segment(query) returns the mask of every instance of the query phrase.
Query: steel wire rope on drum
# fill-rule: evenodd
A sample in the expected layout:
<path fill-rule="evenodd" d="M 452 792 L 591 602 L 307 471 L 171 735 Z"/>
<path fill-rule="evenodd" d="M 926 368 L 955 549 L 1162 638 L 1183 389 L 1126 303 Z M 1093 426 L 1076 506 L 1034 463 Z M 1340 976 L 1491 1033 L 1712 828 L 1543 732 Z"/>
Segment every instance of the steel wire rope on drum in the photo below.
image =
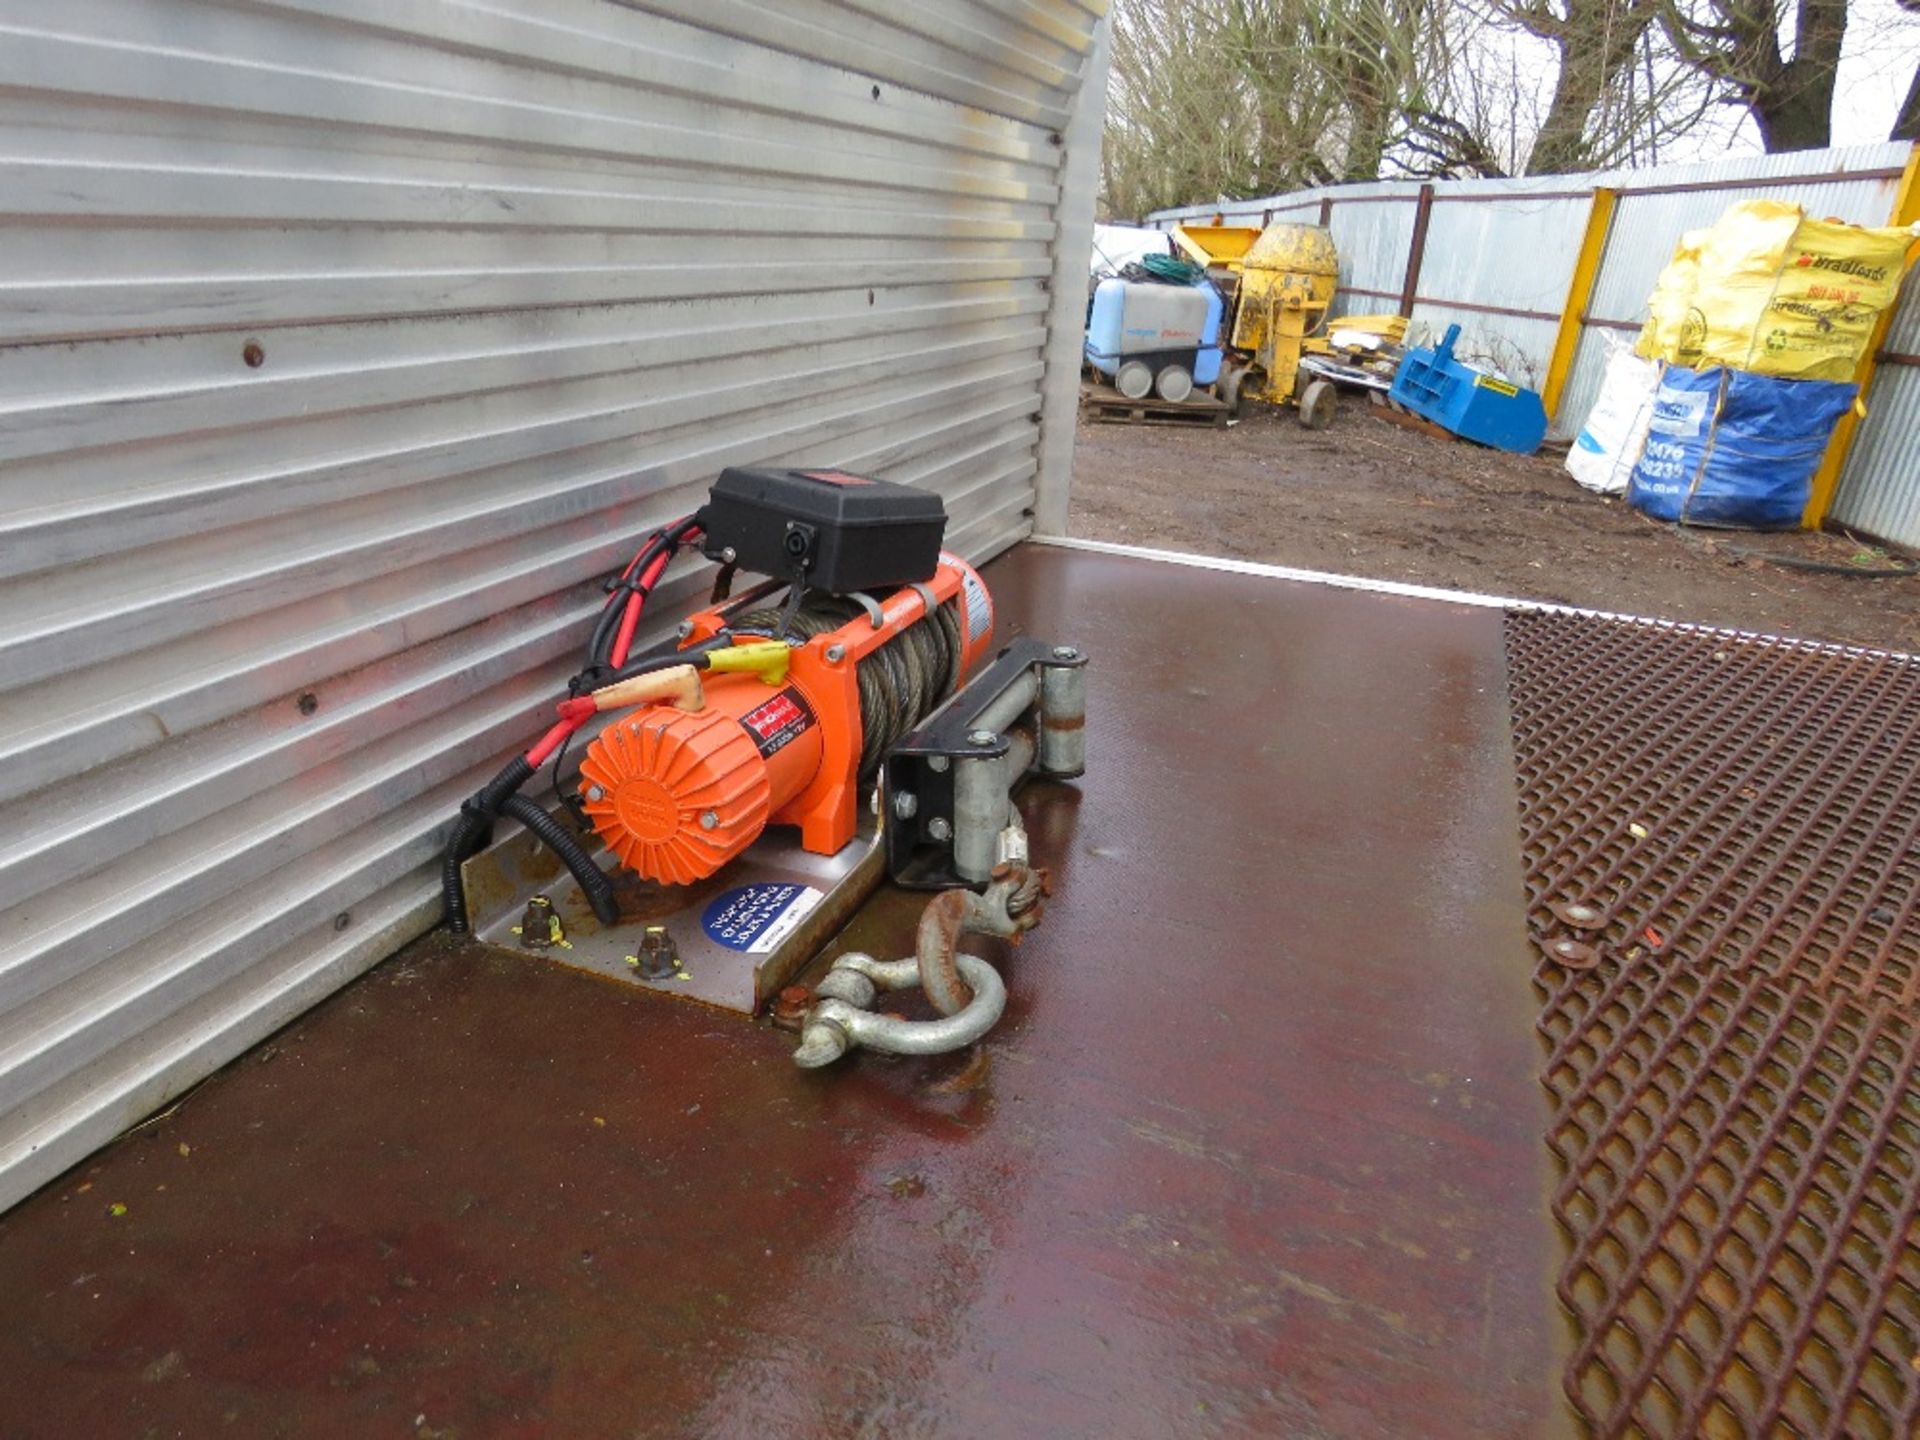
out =
<path fill-rule="evenodd" d="M 951 600 L 890 638 L 887 643 L 857 663 L 856 674 L 861 714 L 862 744 L 860 772 L 863 778 L 873 775 L 887 750 L 908 734 L 957 689 L 962 649 L 960 623 Z M 804 641 L 827 634 L 868 613 L 858 602 L 843 597 L 819 596 L 806 599 L 789 619 L 778 606 L 743 613 L 729 628 L 735 634 L 780 635 L 784 619 L 787 637 Z"/>
<path fill-rule="evenodd" d="M 957 692 L 962 676 L 961 671 L 964 649 L 957 602 L 949 602 L 938 610 L 938 627 L 945 641 L 947 676 L 939 702 L 943 703 Z"/>
<path fill-rule="evenodd" d="M 889 643 L 861 662 L 861 677 L 864 681 L 871 674 L 880 700 L 875 709 L 875 736 L 873 749 L 863 751 L 861 768 L 864 774 L 900 735 L 899 716 L 906 703 L 907 691 L 893 644 Z"/>

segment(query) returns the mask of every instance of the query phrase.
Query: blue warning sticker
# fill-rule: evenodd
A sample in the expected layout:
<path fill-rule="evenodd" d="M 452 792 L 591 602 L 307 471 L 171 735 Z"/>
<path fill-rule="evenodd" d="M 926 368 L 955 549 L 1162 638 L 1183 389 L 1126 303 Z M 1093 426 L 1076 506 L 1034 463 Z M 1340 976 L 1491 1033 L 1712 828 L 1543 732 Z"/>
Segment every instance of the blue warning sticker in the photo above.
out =
<path fill-rule="evenodd" d="M 976 642 L 982 640 L 992 630 L 992 608 L 990 599 L 984 585 L 976 574 L 969 570 L 963 574 L 963 588 L 968 625 L 969 641 Z"/>
<path fill-rule="evenodd" d="M 795 883 L 755 883 L 726 891 L 714 900 L 703 913 L 702 925 L 709 938 L 728 949 L 749 953 L 767 953 L 776 948 L 823 899 L 822 891 Z"/>

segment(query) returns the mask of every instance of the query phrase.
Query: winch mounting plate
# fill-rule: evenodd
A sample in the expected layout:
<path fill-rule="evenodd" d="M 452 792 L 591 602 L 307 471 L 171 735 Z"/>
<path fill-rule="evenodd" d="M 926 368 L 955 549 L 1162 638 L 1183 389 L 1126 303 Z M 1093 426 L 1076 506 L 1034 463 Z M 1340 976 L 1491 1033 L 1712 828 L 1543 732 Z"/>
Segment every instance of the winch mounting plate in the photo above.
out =
<path fill-rule="evenodd" d="M 618 868 L 601 855 L 616 884 L 623 919 L 613 927 L 602 927 L 574 879 L 553 855 L 524 832 L 467 861 L 463 867 L 472 933 L 482 942 L 519 956 L 567 965 L 624 985 L 671 993 L 742 1013 L 757 1013 L 872 894 L 884 875 L 877 823 L 868 813 L 853 841 L 831 857 L 804 851 L 797 830 L 773 827 L 719 874 L 689 886 L 660 885 Z M 562 930 L 559 942 L 530 946 L 519 931 L 528 901 L 539 894 L 549 898 Z M 656 979 L 641 970 L 642 942 L 649 926 L 665 926 L 680 965 Z"/>

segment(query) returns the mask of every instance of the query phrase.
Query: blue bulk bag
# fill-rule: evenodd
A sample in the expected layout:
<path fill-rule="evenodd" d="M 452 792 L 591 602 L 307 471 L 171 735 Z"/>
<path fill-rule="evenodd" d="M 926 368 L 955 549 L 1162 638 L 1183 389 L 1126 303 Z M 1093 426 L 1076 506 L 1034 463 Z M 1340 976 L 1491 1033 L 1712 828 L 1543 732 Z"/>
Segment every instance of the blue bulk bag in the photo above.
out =
<path fill-rule="evenodd" d="M 1629 503 L 1654 518 L 1708 526 L 1761 529 L 1797 526 L 1810 497 L 1811 482 L 1836 421 L 1853 403 L 1858 387 L 1850 383 L 1790 379 L 1719 367 L 1698 371 L 1667 364 L 1656 391 L 1647 441 L 1630 479 Z"/>

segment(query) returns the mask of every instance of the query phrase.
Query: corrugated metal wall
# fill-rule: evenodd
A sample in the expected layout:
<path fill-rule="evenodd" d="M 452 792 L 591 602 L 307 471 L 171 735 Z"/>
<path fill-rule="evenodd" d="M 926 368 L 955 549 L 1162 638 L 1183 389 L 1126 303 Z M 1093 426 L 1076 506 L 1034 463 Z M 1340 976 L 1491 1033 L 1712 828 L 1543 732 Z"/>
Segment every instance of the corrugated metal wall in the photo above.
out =
<path fill-rule="evenodd" d="M 1463 182 L 1436 189 L 1420 276 L 1415 319 L 1437 332 L 1454 323 L 1461 324 L 1463 352 L 1490 361 L 1512 380 L 1536 388 L 1542 385 L 1591 201 L 1584 197 L 1569 198 L 1566 177 L 1554 176 L 1501 182 Z"/>
<path fill-rule="evenodd" d="M 1333 309 L 1340 314 L 1397 312 L 1416 213 L 1417 186 L 1367 187 L 1350 201 L 1344 199 L 1328 213 L 1328 225 L 1341 260 L 1341 286 Z M 1316 222 L 1321 208 L 1317 205 L 1308 210 L 1292 212 L 1285 218 Z"/>
<path fill-rule="evenodd" d="M 429 925 L 438 910 L 430 864 L 454 807 L 540 724 L 601 599 L 598 584 L 653 526 L 692 507 L 720 466 L 739 461 L 830 461 L 924 484 L 946 497 L 954 545 L 981 557 L 1026 534 L 1033 508 L 1063 146 L 1102 0 L 971 0 L 955 3 L 535 0 L 0 1 L 0 486 L 0 1204 L 10 1203 Z M 662 592 L 656 627 L 704 584 L 690 566 Z"/>
<path fill-rule="evenodd" d="M 1538 387 L 1544 380 L 1595 186 L 1617 190 L 1617 208 L 1553 430 L 1564 437 L 1577 431 L 1598 394 L 1609 341 L 1629 342 L 1643 318 L 1655 279 L 1683 231 L 1711 224 L 1733 201 L 1753 195 L 1798 202 L 1814 214 L 1874 225 L 1886 224 L 1910 149 L 1898 143 L 1744 158 L 1703 164 L 1509 180 L 1437 183 L 1412 317 L 1416 337 L 1434 339 L 1449 322 L 1462 324 L 1461 353 Z M 1166 229 L 1183 220 L 1259 224 L 1264 217 L 1316 220 L 1330 203 L 1329 222 L 1342 258 L 1342 293 L 1335 314 L 1396 308 L 1404 284 L 1419 186 L 1410 181 L 1309 189 L 1280 196 L 1155 212 L 1146 222 Z M 1830 518 L 1910 546 L 1920 546 L 1920 366 L 1889 363 L 1878 368 L 1867 400 L 1868 414 L 1849 457 Z M 1886 348 L 1910 356 L 1920 351 L 1920 284 L 1909 283 Z"/>
<path fill-rule="evenodd" d="M 1867 414 L 1859 428 L 1830 513 L 1832 521 L 1920 550 L 1920 280 L 1910 276 L 1887 334 L 1884 353 L 1898 358 L 1884 359 L 1876 371 L 1867 399 Z"/>

